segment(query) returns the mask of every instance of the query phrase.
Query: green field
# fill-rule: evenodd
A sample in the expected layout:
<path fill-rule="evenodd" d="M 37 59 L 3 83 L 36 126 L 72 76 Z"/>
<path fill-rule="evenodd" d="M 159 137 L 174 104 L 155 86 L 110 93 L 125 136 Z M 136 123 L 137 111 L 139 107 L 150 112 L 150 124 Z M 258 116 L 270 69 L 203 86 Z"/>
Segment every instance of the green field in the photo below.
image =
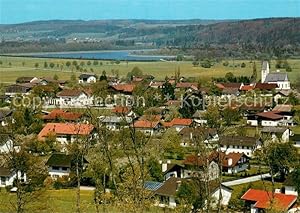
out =
<path fill-rule="evenodd" d="M 128 72 L 131 71 L 134 66 L 138 66 L 143 70 L 144 74 L 150 74 L 154 76 L 159 80 L 163 80 L 166 76 L 170 76 L 174 75 L 176 69 L 180 67 L 181 75 L 187 77 L 196 77 L 204 81 L 208 80 L 212 77 L 223 77 L 228 72 L 232 72 L 235 76 L 243 75 L 250 76 L 252 73 L 252 63 L 248 60 L 241 60 L 229 61 L 229 66 L 225 67 L 221 62 L 216 64 L 210 68 L 194 67 L 190 61 L 174 62 L 129 62 L 127 63 L 122 61 L 120 64 L 113 64 L 109 61 L 101 61 L 104 65 L 85 65 L 90 60 L 75 60 L 79 63 L 82 61 L 86 62 L 82 69 L 87 69 L 87 72 L 92 72 L 89 70 L 93 69 L 94 73 L 100 75 L 104 69 L 108 75 L 112 75 L 113 70 L 118 70 L 120 76 L 125 77 Z M 0 56 L 0 60 L 3 64 L 0 64 L 0 83 L 13 83 L 18 76 L 53 77 L 56 73 L 59 79 L 69 80 L 72 73 L 76 73 L 76 75 L 80 75 L 80 72 L 73 69 L 66 67 L 65 63 L 68 61 L 72 62 L 74 59 L 53 59 L 39 58 L 17 57 L 12 57 Z M 293 70 L 293 71 L 288 74 L 292 82 L 295 82 L 300 75 L 300 60 L 296 59 L 288 61 Z M 55 64 L 55 68 L 50 68 L 44 69 L 44 62 L 51 63 L 51 62 Z M 260 76 L 261 65 L 260 61 L 256 61 L 258 76 Z M 247 64 L 245 68 L 237 67 L 233 66 L 243 63 Z M 271 70 L 275 71 L 275 61 L 272 61 Z M 35 68 L 35 63 L 39 63 L 39 67 Z M 59 67 L 56 66 L 58 63 Z"/>
<path fill-rule="evenodd" d="M 76 212 L 76 191 L 73 189 L 62 189 L 60 190 L 48 190 L 44 192 L 37 198 L 32 199 L 30 203 L 27 207 L 27 212 L 62 213 L 69 213 Z M 12 208 L 14 208 L 13 204 L 15 204 L 15 195 L 11 193 L 7 193 L 5 189 L 2 189 L 0 193 L 0 212 L 3 213 L 17 212 Z M 96 212 L 95 206 L 93 200 L 93 191 L 89 191 L 81 190 L 81 212 L 86 213 L 91 213 Z M 113 213 L 119 213 L 124 212 L 117 207 L 113 207 L 107 204 L 106 212 Z M 153 207 L 148 211 L 144 211 L 150 213 L 158 213 L 163 212 L 162 209 Z M 100 212 L 102 212 L 103 205 L 101 207 Z"/>

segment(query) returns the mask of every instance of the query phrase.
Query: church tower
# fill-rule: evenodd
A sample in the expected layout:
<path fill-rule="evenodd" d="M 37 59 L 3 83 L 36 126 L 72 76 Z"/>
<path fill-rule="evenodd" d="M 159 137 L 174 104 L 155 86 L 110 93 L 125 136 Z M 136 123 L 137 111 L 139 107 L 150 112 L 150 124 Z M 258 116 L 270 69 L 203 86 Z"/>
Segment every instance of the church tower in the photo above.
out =
<path fill-rule="evenodd" d="M 269 73 L 269 65 L 268 61 L 263 61 L 262 65 L 261 78 L 261 83 L 264 83 L 266 78 Z"/>

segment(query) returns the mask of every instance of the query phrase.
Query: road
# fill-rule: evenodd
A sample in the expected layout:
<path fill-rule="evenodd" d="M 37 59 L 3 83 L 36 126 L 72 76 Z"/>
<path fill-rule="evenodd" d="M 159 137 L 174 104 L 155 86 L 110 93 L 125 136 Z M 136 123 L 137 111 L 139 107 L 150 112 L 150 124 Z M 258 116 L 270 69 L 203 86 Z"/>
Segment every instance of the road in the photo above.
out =
<path fill-rule="evenodd" d="M 268 173 L 264 174 L 263 174 L 250 177 L 240 179 L 226 182 L 221 183 L 226 186 L 233 186 L 242 184 L 247 183 L 253 182 L 261 180 L 265 178 L 271 177 L 272 176 Z"/>

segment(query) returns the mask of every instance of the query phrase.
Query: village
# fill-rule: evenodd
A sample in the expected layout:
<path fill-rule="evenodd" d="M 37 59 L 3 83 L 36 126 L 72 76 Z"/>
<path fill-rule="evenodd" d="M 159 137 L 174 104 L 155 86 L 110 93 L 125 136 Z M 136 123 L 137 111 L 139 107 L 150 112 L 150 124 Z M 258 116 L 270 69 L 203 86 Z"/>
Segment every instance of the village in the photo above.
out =
<path fill-rule="evenodd" d="M 187 78 L 178 70 L 163 81 L 159 81 L 150 75 L 142 74 L 136 66 L 126 78 L 115 76 L 107 76 L 105 72 L 100 76 L 90 73 L 82 73 L 72 81 L 46 77 L 25 76 L 17 78 L 15 84 L 7 85 L 0 99 L 1 142 L 0 186 L 12 193 L 22 186 L 30 183 L 34 178 L 22 167 L 12 165 L 7 156 L 11 159 L 24 151 L 29 154 L 42 159 L 39 167 L 45 169 L 46 176 L 42 182 L 49 181 L 55 189 L 86 186 L 96 190 L 101 186 L 101 196 L 95 198 L 96 205 L 106 205 L 118 188 L 135 191 L 132 201 L 146 199 L 149 205 L 165 209 L 187 208 L 218 209 L 240 212 L 246 210 L 252 213 L 264 212 L 270 208 L 280 212 L 300 212 L 298 199 L 300 176 L 298 167 L 291 164 L 299 162 L 300 136 L 299 124 L 300 120 L 300 94 L 292 85 L 287 72 L 271 69 L 268 61 L 262 61 L 261 77 L 253 73 L 255 77 L 246 82 L 229 73 L 223 79 L 204 85 L 194 79 Z M 281 180 L 281 188 L 267 189 L 250 188 L 253 181 L 277 182 L 273 178 Z M 233 203 L 234 186 L 246 183 L 250 185 L 238 198 L 238 202 L 243 202 L 236 208 Z M 75 177 L 75 184 L 67 185 Z M 283 153 L 275 151 L 283 149 Z M 294 159 L 291 153 L 296 153 Z M 113 194 L 106 197 L 102 195 Z M 273 161 L 278 158 L 278 163 Z"/>

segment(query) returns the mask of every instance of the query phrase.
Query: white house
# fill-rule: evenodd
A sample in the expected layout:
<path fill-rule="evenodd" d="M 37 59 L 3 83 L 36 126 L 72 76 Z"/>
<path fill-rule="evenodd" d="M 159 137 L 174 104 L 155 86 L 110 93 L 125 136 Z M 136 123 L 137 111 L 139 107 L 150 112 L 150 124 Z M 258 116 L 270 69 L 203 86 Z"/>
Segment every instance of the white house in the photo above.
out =
<path fill-rule="evenodd" d="M 221 151 L 227 153 L 225 154 L 232 153 L 242 153 L 251 158 L 255 150 L 260 148 L 261 146 L 261 142 L 257 139 L 253 137 L 239 136 L 224 136 L 220 138 L 220 143 L 221 147 L 220 149 Z"/>
<path fill-rule="evenodd" d="M 267 61 L 264 61 L 262 65 L 261 79 L 261 83 L 276 84 L 277 84 L 279 90 L 291 90 L 290 83 L 287 73 L 280 72 L 278 69 L 276 72 L 274 72 L 270 73 L 269 64 Z"/>
<path fill-rule="evenodd" d="M 86 74 L 81 74 L 79 77 L 79 81 L 77 82 L 82 83 L 95 83 L 97 80 L 97 76 L 95 74 L 91 74 L 85 73 Z"/>
<path fill-rule="evenodd" d="M 189 179 L 171 177 L 161 184 L 154 192 L 157 198 L 156 205 L 160 207 L 176 208 L 177 204 L 176 199 L 176 195 L 179 189 L 183 182 L 189 183 L 190 182 L 194 181 L 193 178 Z M 221 187 L 220 184 L 216 182 L 218 181 L 212 181 L 208 182 L 209 192 L 210 190 L 211 204 L 212 206 L 216 206 L 218 202 L 220 194 L 222 195 L 221 202 L 221 204 L 225 206 L 228 205 L 233 190 L 232 189 L 221 184 Z M 198 182 L 197 180 L 197 184 L 206 184 L 203 182 Z"/>
<path fill-rule="evenodd" d="M 230 153 L 220 152 L 219 155 L 220 160 L 222 164 L 223 173 L 224 172 L 229 174 L 233 174 L 244 171 L 249 168 L 249 157 L 247 156 L 243 153 Z M 216 154 L 218 154 L 217 152 Z"/>
<path fill-rule="evenodd" d="M 71 171 L 71 166 L 72 156 L 61 153 L 56 153 L 51 155 L 46 164 L 48 167 L 48 175 L 54 179 L 60 178 L 65 176 L 69 176 L 69 175 Z"/>
<path fill-rule="evenodd" d="M 23 181 L 21 182 L 25 182 L 27 181 L 27 177 L 26 174 L 22 174 L 20 171 L 16 173 L 11 171 L 8 169 L 4 167 L 0 167 L 0 187 L 13 186 L 13 183 L 14 181 L 17 177 L 18 175 L 19 180 Z"/>
<path fill-rule="evenodd" d="M 100 116 L 99 119 L 100 123 L 106 126 L 107 129 L 114 131 L 118 130 L 122 127 L 127 127 L 131 124 L 132 120 L 132 118 L 131 117 L 111 116 Z"/>
<path fill-rule="evenodd" d="M 65 89 L 63 90 L 57 94 L 57 98 L 53 100 L 49 100 L 48 104 L 53 105 L 63 106 L 68 107 L 77 107 L 92 106 L 94 102 L 94 98 L 87 92 L 82 90 L 70 89 Z"/>
<path fill-rule="evenodd" d="M 142 120 L 138 120 L 133 123 L 132 127 L 148 135 L 152 135 L 159 132 L 161 126 L 159 121 L 154 121 Z"/>

